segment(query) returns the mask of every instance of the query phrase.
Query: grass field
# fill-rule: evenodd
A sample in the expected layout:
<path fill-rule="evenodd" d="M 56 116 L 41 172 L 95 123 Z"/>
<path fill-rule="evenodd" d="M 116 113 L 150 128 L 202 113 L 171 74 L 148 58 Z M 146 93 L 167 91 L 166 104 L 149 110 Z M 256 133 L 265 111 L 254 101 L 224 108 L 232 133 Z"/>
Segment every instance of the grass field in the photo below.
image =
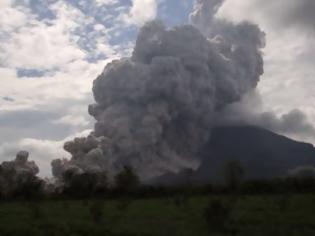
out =
<path fill-rule="evenodd" d="M 133 200 L 67 200 L 32 202 L 0 202 L 0 236 L 7 236 L 26 235 L 35 236 L 39 235 L 52 236 L 60 236 L 65 235 L 69 236 L 120 235 L 162 235 L 184 235 L 196 236 L 211 235 L 246 235 L 257 236 L 262 235 L 266 236 L 275 235 L 293 235 L 300 236 L 315 235 L 315 195 L 289 195 L 243 196 L 232 198 L 228 196 L 214 197 L 207 196 L 186 198 L 168 198 Z M 222 214 L 210 211 L 210 217 L 206 218 L 204 212 L 214 198 L 219 200 L 228 211 L 224 216 L 225 225 L 224 229 L 214 230 L 217 219 L 222 220 Z"/>

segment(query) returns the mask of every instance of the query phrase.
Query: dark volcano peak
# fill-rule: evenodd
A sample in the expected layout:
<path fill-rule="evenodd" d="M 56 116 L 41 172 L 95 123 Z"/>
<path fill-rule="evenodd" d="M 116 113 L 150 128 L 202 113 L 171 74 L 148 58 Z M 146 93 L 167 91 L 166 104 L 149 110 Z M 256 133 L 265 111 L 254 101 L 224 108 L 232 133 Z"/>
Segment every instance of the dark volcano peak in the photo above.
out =
<path fill-rule="evenodd" d="M 231 161 L 237 161 L 242 168 L 246 179 L 268 179 L 285 176 L 288 170 L 294 169 L 300 166 L 306 166 L 315 165 L 315 149 L 313 145 L 306 143 L 295 141 L 286 137 L 261 128 L 250 126 L 230 126 L 228 127 L 217 127 L 212 130 L 212 134 L 210 139 L 200 151 L 201 164 L 199 168 L 190 174 L 189 179 L 199 184 L 204 183 L 222 183 L 224 176 L 227 163 Z M 187 181 L 187 170 L 177 174 L 168 174 L 159 178 L 159 182 L 164 184 L 183 183 Z"/>

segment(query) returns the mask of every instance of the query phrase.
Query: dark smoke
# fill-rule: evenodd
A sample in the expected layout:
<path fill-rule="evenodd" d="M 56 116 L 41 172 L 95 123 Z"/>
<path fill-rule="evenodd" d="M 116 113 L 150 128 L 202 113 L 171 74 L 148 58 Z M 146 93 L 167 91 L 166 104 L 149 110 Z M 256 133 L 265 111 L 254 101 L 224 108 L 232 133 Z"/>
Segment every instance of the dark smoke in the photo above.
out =
<path fill-rule="evenodd" d="M 12 171 L 16 173 L 18 175 L 28 174 L 37 175 L 39 171 L 39 169 L 35 162 L 33 161 L 28 161 L 29 153 L 26 151 L 21 151 L 17 153 L 15 160 L 11 161 L 6 161 L 1 164 L 1 170 L 4 171 Z"/>
<path fill-rule="evenodd" d="M 3 162 L 0 166 L 0 194 L 3 196 L 11 196 L 16 193 L 23 191 L 23 192 L 19 194 L 23 194 L 27 191 L 33 191 L 35 187 L 40 189 L 41 181 L 36 175 L 40 172 L 38 167 L 34 161 L 28 161 L 29 153 L 25 151 L 21 151 L 17 153 L 15 160 L 11 161 L 7 161 Z"/>
<path fill-rule="evenodd" d="M 294 109 L 288 112 L 284 113 L 280 115 L 272 111 L 264 109 L 260 94 L 254 91 L 247 94 L 239 101 L 234 103 L 227 106 L 223 109 L 216 113 L 216 126 L 242 126 L 247 125 L 260 127 L 278 133 L 291 136 L 290 137 L 299 139 L 303 137 L 304 139 L 309 137 L 311 141 L 315 136 L 315 129 L 313 125 L 308 119 L 308 116 L 304 112 L 299 109 Z"/>
<path fill-rule="evenodd" d="M 255 11 L 255 9 L 260 9 L 258 14 L 265 18 L 264 20 L 274 28 L 277 28 L 278 31 L 285 29 L 291 29 L 293 28 L 299 31 L 300 34 L 306 33 L 309 34 L 309 33 L 314 34 L 315 30 L 315 13 L 315 0 L 276 0 L 278 1 L 271 0 L 267 0 L 263 1 L 259 0 L 250 0 L 250 10 Z"/>
<path fill-rule="evenodd" d="M 264 46 L 264 35 L 257 26 L 250 23 L 243 23 L 236 25 L 213 18 L 223 1 L 198 1 L 191 17 L 193 25 L 180 26 L 168 29 L 160 22 L 155 21 L 146 24 L 140 31 L 133 53 L 131 57 L 114 61 L 106 66 L 101 75 L 94 81 L 93 90 L 96 103 L 89 106 L 89 112 L 96 120 L 94 132 L 87 138 L 79 138 L 65 144 L 65 149 L 72 154 L 71 160 L 56 160 L 52 162 L 54 176 L 58 178 L 69 168 L 78 173 L 108 171 L 110 175 L 114 174 L 126 165 L 132 166 L 143 180 L 168 172 L 177 172 L 184 168 L 197 168 L 200 160 L 196 156 L 197 151 L 208 139 L 214 124 L 215 113 L 227 105 L 240 99 L 244 93 L 252 90 L 256 87 L 263 72 L 263 62 L 260 49 Z"/>

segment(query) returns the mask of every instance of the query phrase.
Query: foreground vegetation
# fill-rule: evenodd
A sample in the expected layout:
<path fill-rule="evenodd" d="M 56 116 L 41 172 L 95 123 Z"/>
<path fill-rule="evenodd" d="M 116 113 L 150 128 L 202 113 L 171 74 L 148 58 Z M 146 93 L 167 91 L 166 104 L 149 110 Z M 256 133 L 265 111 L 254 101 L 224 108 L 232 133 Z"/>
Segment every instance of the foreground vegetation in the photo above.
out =
<path fill-rule="evenodd" d="M 78 173 L 71 171 L 66 171 L 58 182 L 51 185 L 33 175 L 12 171 L 2 170 L 2 181 L 0 181 L 0 236 L 103 236 L 109 235 L 116 236 L 168 236 L 239 235 L 272 236 L 315 235 L 315 182 L 315 178 L 307 176 L 291 177 L 268 180 L 244 180 L 242 168 L 236 163 L 228 163 L 226 172 L 225 181 L 222 185 L 194 185 L 189 179 L 182 185 L 164 187 L 143 185 L 131 167 L 126 167 L 114 177 L 114 185 L 109 185 L 105 173 Z"/>
<path fill-rule="evenodd" d="M 188 196 L 182 195 L 167 197 L 139 199 L 121 198 L 114 200 L 95 199 L 83 200 L 50 200 L 1 202 L 0 207 L 0 235 L 6 236 L 33 235 L 57 236 L 64 235 L 80 235 L 84 236 L 105 235 L 190 235 L 194 236 L 211 235 L 301 235 L 315 235 L 315 195 L 309 194 L 300 194 L 236 195 L 223 195 Z"/>

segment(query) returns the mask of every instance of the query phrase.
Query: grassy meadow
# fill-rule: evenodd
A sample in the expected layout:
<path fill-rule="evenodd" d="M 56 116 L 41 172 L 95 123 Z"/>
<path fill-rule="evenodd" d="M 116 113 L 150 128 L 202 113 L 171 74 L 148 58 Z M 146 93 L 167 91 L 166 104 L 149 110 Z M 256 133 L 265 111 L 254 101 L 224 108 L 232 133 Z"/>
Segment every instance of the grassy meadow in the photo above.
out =
<path fill-rule="evenodd" d="M 300 236 L 315 235 L 315 195 L 309 194 L 291 195 L 287 194 L 283 195 L 274 195 L 232 196 L 227 195 L 215 196 L 201 196 L 187 197 L 183 196 L 134 200 L 123 198 L 116 200 L 105 199 L 89 200 L 59 200 L 0 202 L 0 236 L 20 236 L 24 235 L 35 236 L 39 235 L 52 236 L 84 236 L 105 235 L 154 236 L 181 235 L 185 236 L 222 235 L 250 235 L 258 236 L 283 235 L 288 236 L 293 235 Z"/>

